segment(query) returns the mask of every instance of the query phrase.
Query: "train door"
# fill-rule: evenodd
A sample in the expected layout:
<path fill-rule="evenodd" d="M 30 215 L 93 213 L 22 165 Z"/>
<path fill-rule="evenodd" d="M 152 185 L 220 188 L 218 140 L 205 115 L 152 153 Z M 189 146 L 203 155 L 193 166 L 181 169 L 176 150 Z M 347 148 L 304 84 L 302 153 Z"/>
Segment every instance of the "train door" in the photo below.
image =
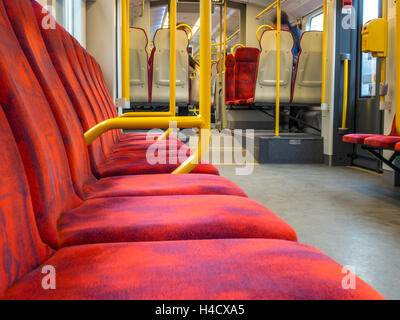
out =
<path fill-rule="evenodd" d="M 354 132 L 379 134 L 383 133 L 383 118 L 379 106 L 379 89 L 380 73 L 381 67 L 378 59 L 373 57 L 368 53 L 363 53 L 361 49 L 361 31 L 364 24 L 369 21 L 380 17 L 381 5 L 381 0 L 359 0 L 357 31 L 358 36 L 357 43 L 357 67 L 356 94 L 354 116 Z M 382 162 L 370 156 L 370 153 L 364 150 L 357 144 L 354 149 L 353 164 L 359 166 L 373 170 L 381 171 Z"/>

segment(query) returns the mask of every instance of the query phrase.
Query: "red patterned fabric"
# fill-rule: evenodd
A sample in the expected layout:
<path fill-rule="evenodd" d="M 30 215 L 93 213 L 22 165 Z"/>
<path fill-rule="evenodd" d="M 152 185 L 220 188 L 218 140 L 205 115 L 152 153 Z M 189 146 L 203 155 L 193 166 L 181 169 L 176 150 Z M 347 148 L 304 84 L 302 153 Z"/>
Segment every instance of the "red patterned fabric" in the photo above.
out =
<path fill-rule="evenodd" d="M 8 15 L 21 46 L 33 70 L 41 85 L 55 117 L 63 139 L 67 152 L 72 178 L 76 192 L 83 197 L 82 190 L 83 185 L 91 184 L 97 181 L 91 172 L 90 163 L 88 152 L 82 133 L 82 128 L 76 113 L 66 91 L 57 74 L 48 54 L 29 1 L 3 0 Z M 20 107 L 31 109 L 30 105 Z M 28 37 L 24 36 L 27 34 L 31 35 Z"/>
<path fill-rule="evenodd" d="M 379 300 L 385 298 L 359 278 L 356 278 L 356 290 L 345 290 L 342 285 L 344 275 L 342 266 L 318 250 L 308 246 L 290 242 L 270 240 L 207 240 L 197 241 L 97 245 L 83 246 L 65 249 L 58 252 L 45 263 L 55 266 L 57 273 L 57 290 L 42 290 L 41 283 L 42 275 L 39 268 L 29 274 L 7 292 L 4 299 L 87 299 L 184 300 L 236 300 L 348 300 Z"/>
<path fill-rule="evenodd" d="M 126 157 L 119 159 L 118 158 L 108 161 L 98 169 L 102 178 L 107 177 L 124 175 L 153 174 L 159 174 L 172 173 L 182 162 L 178 161 L 179 159 L 175 156 L 169 157 L 168 156 L 164 162 L 165 157 L 160 155 L 160 159 L 159 163 L 151 164 L 148 161 L 145 156 L 138 157 L 133 160 Z M 210 174 L 219 175 L 218 169 L 214 166 L 203 160 L 191 173 Z M 158 160 L 154 157 L 154 161 Z"/>
<path fill-rule="evenodd" d="M 40 28 L 41 33 L 47 49 L 56 70 L 65 88 L 78 116 L 84 132 L 88 130 L 97 124 L 92 112 L 90 104 L 84 92 L 77 79 L 74 71 L 68 59 L 58 29 L 44 28 Z M 89 147 L 91 163 L 91 167 L 94 173 L 99 176 L 98 166 L 106 161 L 106 159 L 101 146 L 101 139 L 96 139 Z M 32 6 L 38 23 L 41 23 L 44 17 L 49 14 L 48 12 L 42 13 L 43 8 L 37 1 L 32 1 Z"/>
<path fill-rule="evenodd" d="M 149 72 L 148 81 L 149 99 L 149 103 L 153 102 L 152 101 L 152 86 L 153 72 L 154 58 L 155 52 L 155 48 L 153 48 L 150 55 L 149 62 Z"/>
<path fill-rule="evenodd" d="M 227 105 L 231 105 L 234 104 L 235 100 L 235 58 L 232 54 L 228 54 L 226 58 L 226 63 L 225 84 L 225 100 Z"/>
<path fill-rule="evenodd" d="M 398 131 L 397 133 L 396 124 L 396 117 L 395 115 L 393 121 L 391 131 L 389 135 L 392 136 L 400 136 L 400 134 Z"/>
<path fill-rule="evenodd" d="M 260 50 L 256 48 L 238 48 L 235 53 L 235 58 L 236 62 L 235 67 L 235 98 L 236 104 L 245 104 L 250 103 L 254 101 L 256 81 L 257 79 L 258 64 L 259 62 Z"/>
<path fill-rule="evenodd" d="M 164 176 L 159 179 L 164 182 L 164 192 L 160 183 L 156 189 L 158 193 L 151 194 L 151 185 L 147 183 L 143 179 L 129 176 L 116 178 L 116 183 L 109 178 L 107 183 L 98 183 L 90 170 L 88 152 L 82 134 L 82 130 L 79 121 L 66 92 L 53 66 L 47 53 L 46 48 L 41 38 L 39 29 L 31 7 L 29 1 L 3 0 L 6 10 L 25 53 L 43 88 L 61 132 L 67 153 L 75 190 L 82 199 L 100 194 L 107 196 L 111 195 L 116 196 L 136 195 L 195 194 L 200 188 L 202 193 L 215 193 L 216 189 L 212 185 L 206 186 L 210 180 L 206 176 L 203 182 L 201 178 L 194 179 L 192 185 L 189 184 L 190 177 L 187 183 L 178 188 L 171 190 L 170 182 L 175 181 L 174 179 L 169 180 Z M 242 194 L 241 188 L 232 189 L 228 179 L 223 181 L 217 179 L 212 182 L 221 186 L 222 194 L 227 194 L 232 191 L 234 195 Z M 130 149 L 134 149 L 135 144 L 143 144 L 147 142 L 140 140 L 126 140 L 128 141 L 118 145 Z M 175 142 L 169 141 L 173 145 L 184 145 L 181 142 L 177 143 L 177 138 L 170 136 Z M 154 182 L 159 181 L 157 177 L 146 177 Z M 138 134 L 142 139 L 146 139 L 146 134 Z M 21 105 L 22 109 L 32 107 L 29 105 Z M 93 195 L 87 191 L 95 190 Z M 195 180 L 201 184 L 195 185 Z M 118 155 L 117 149 L 113 154 Z M 24 37 L 27 33 L 31 37 Z M 143 157 L 143 151 L 139 155 Z M 159 143 L 161 146 L 165 141 Z M 227 188 L 223 187 L 228 184 Z"/>
<path fill-rule="evenodd" d="M 106 197 L 143 196 L 187 195 L 218 194 L 225 195 L 230 195 L 247 197 L 244 191 L 239 188 L 236 184 L 225 178 L 214 175 L 198 174 L 192 174 L 188 175 L 184 174 L 178 175 L 163 174 L 159 175 L 145 175 L 127 176 L 104 178 L 95 183 L 84 187 L 84 192 L 87 199 Z"/>
<path fill-rule="evenodd" d="M 394 144 L 396 144 L 392 142 L 397 140 L 396 139 L 388 138 L 390 139 L 385 139 L 387 136 L 376 134 L 351 134 L 343 136 L 343 140 L 345 142 L 359 144 L 369 144 L 369 145 L 378 147 L 389 148 L 393 148 Z M 396 117 L 394 117 L 391 132 L 390 131 L 389 137 L 391 136 L 395 136 L 395 137 L 399 136 L 399 135 L 396 130 Z M 369 143 L 365 140 L 368 138 Z"/>
<path fill-rule="evenodd" d="M 100 112 L 96 107 L 97 103 L 95 96 L 84 73 L 81 68 L 77 55 L 73 41 L 69 35 L 61 26 L 57 25 L 56 30 L 40 28 L 44 40 L 52 60 L 73 104 L 81 122 L 84 131 L 88 130 L 104 119 Z M 113 159 L 109 159 L 114 149 L 114 145 L 111 134 L 102 136 L 94 142 L 98 143 L 91 150 L 91 165 L 93 171 L 97 177 L 101 177 L 104 171 L 111 172 L 115 175 L 161 173 L 170 173 L 179 166 L 177 165 L 171 165 L 164 168 L 162 164 L 158 166 L 154 166 L 146 162 L 140 161 L 137 166 L 132 157 L 129 166 L 127 159 L 121 159 L 124 165 L 118 164 L 119 169 L 126 169 L 126 171 L 120 171 L 115 168 L 107 168 L 108 165 L 116 164 L 114 154 Z M 199 164 L 194 173 L 218 174 L 218 170 L 210 164 Z M 32 3 L 37 20 L 41 22 L 45 14 L 42 13 L 42 7 L 35 0 Z M 131 157 L 136 152 L 131 152 L 125 156 Z M 138 168 L 138 166 L 145 169 L 142 173 Z"/>
<path fill-rule="evenodd" d="M 6 290 L 22 277 L 43 262 L 50 254 L 50 249 L 44 245 L 40 238 L 35 222 L 28 186 L 22 162 L 13 136 L 1 107 L 0 108 L 0 177 L 1 182 L 0 187 L 0 291 L 0 297 L 4 294 Z M 0 14 L 1 25 L 3 25 L 3 15 Z M 0 3 L 0 7 L 4 4 Z"/>
<path fill-rule="evenodd" d="M 76 194 L 72 182 L 69 169 L 69 165 L 62 138 L 47 100 L 13 32 L 4 7 L 4 1 L 1 1 L 0 16 L 0 102 L 6 115 L 21 154 L 31 190 L 34 210 L 41 237 L 47 243 L 54 247 L 58 246 L 58 237 L 57 226 L 59 215 L 80 205 L 81 201 Z"/>
<path fill-rule="evenodd" d="M 198 196 L 140 197 L 129 198 L 97 199 L 87 201 L 81 206 L 61 216 L 58 224 L 58 228 L 61 247 L 94 243 L 181 240 L 247 238 L 255 238 L 280 239 L 297 241 L 296 233 L 289 225 L 271 211 L 255 201 L 242 197 L 202 195 Z"/>
<path fill-rule="evenodd" d="M 394 148 L 396 144 L 400 142 L 400 137 L 396 136 L 376 136 L 374 137 L 366 138 L 364 142 L 364 144 L 375 147 L 382 148 L 388 148 L 392 149 Z"/>
<path fill-rule="evenodd" d="M 348 134 L 350 135 L 345 135 L 343 138 L 343 142 L 351 143 L 356 144 L 363 144 L 365 139 L 371 137 L 378 136 L 375 134 Z"/>

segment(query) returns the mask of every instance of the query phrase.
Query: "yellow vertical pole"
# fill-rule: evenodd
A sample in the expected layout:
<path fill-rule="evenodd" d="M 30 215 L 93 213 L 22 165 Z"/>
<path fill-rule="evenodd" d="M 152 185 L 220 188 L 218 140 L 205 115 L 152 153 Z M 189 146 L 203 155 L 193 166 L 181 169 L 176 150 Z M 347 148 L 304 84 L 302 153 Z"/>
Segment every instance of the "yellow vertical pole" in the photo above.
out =
<path fill-rule="evenodd" d="M 175 174 L 190 173 L 201 161 L 202 157 L 207 150 L 210 142 L 211 114 L 211 76 L 210 78 L 211 70 L 211 0 L 200 0 L 200 17 L 201 21 L 200 40 L 200 94 L 199 117 L 201 120 L 201 127 L 198 147 L 195 153 L 190 157 L 177 169 L 172 173 Z"/>
<path fill-rule="evenodd" d="M 130 101 L 130 57 L 129 50 L 130 52 L 129 35 L 129 27 L 130 22 L 129 11 L 129 0 L 122 0 L 122 34 L 121 38 L 122 42 L 122 96 L 127 100 L 125 101 Z"/>
<path fill-rule="evenodd" d="M 200 16 L 201 20 L 200 43 L 200 96 L 199 109 L 200 115 L 204 123 L 203 129 L 209 130 L 211 126 L 211 81 L 210 77 L 211 71 L 211 20 L 210 16 L 211 8 L 211 0 L 200 0 Z"/>
<path fill-rule="evenodd" d="M 170 0 L 169 13 L 170 35 L 170 111 L 172 117 L 176 114 L 176 39 L 177 7 L 176 0 Z"/>
<path fill-rule="evenodd" d="M 224 3 L 224 40 L 223 57 L 223 70 L 225 74 L 226 68 L 226 57 L 227 33 L 227 0 L 225 0 Z"/>
<path fill-rule="evenodd" d="M 219 78 L 221 82 L 222 80 L 222 74 L 223 68 L 222 63 L 223 65 L 223 58 L 222 60 L 223 55 L 222 51 L 223 31 L 222 25 L 223 21 L 223 14 L 222 9 L 223 11 L 223 5 L 220 5 L 220 13 L 219 34 L 219 56 Z"/>
<path fill-rule="evenodd" d="M 386 57 L 382 57 L 381 60 L 381 78 L 380 82 L 383 84 L 384 83 L 386 83 L 386 61 L 387 61 Z M 382 18 L 386 20 L 387 22 L 388 13 L 387 9 L 388 5 L 388 1 L 387 0 L 383 0 L 382 3 Z M 381 96 L 380 99 L 381 103 L 385 101 L 385 96 Z"/>
<path fill-rule="evenodd" d="M 324 0 L 323 19 L 324 19 L 323 26 L 323 43 L 322 50 L 323 48 L 322 55 L 322 78 L 321 99 L 321 105 L 324 110 L 324 106 L 326 103 L 326 73 L 327 65 L 326 61 L 327 57 L 327 29 L 328 25 L 327 16 L 327 0 Z"/>
<path fill-rule="evenodd" d="M 342 129 L 346 129 L 347 112 L 348 102 L 348 88 L 349 68 L 349 61 L 350 60 L 346 59 L 344 61 L 344 80 L 343 99 L 343 103 L 342 122 Z"/>
<path fill-rule="evenodd" d="M 276 39 L 277 37 L 276 52 L 277 56 L 276 57 L 276 100 L 275 123 L 275 135 L 278 136 L 280 135 L 279 125 L 280 123 L 280 60 L 281 42 L 280 44 L 281 36 L 281 0 L 277 0 L 277 22 Z"/>
<path fill-rule="evenodd" d="M 381 83 L 386 83 L 386 57 L 382 57 L 381 60 Z M 386 20 L 387 22 L 387 8 L 388 4 L 387 0 L 382 0 L 382 18 Z M 385 96 L 381 96 L 380 99 L 381 103 L 385 102 Z"/>
<path fill-rule="evenodd" d="M 400 132 L 400 64 L 399 60 L 400 54 L 400 1 L 396 1 L 396 126 L 397 132 Z"/>

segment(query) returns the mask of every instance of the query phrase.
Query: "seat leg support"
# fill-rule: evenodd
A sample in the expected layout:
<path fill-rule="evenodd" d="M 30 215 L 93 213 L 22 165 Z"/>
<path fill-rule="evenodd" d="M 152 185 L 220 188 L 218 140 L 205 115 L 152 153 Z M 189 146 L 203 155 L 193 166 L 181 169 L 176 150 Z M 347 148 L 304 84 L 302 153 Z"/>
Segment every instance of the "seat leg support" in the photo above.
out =
<path fill-rule="evenodd" d="M 395 152 L 390 158 L 391 159 L 387 159 L 378 152 L 377 153 L 377 149 L 371 148 L 366 146 L 362 146 L 362 149 L 369 151 L 370 153 L 387 165 L 395 171 L 395 172 L 400 173 L 400 168 L 393 163 L 398 156 L 400 156 L 400 154 L 399 152 Z"/>

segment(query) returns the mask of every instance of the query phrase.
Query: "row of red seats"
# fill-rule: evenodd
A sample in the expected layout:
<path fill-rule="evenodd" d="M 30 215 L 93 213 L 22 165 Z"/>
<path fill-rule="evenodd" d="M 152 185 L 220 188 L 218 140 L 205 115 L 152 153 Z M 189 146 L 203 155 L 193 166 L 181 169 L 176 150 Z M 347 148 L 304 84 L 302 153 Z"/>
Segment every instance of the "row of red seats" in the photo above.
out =
<path fill-rule="evenodd" d="M 340 265 L 316 249 L 298 243 L 295 231 L 274 213 L 247 197 L 237 185 L 215 174 L 168 175 L 158 173 L 166 169 L 159 165 L 152 173 L 143 162 L 143 154 L 150 143 L 140 134 L 122 135 L 120 131 L 109 132 L 87 150 L 82 133 L 93 123 L 115 116 L 115 108 L 108 93 L 98 63 L 59 24 L 55 29 L 43 29 L 41 22 L 48 13 L 34 0 L 2 0 L 0 4 L 0 149 L 0 172 L 1 176 L 0 195 L 0 296 L 4 299 L 383 299 L 381 295 L 359 278 L 355 290 L 346 290 L 342 285 L 343 273 Z M 56 269 L 56 290 L 47 290 L 42 287 L 42 267 L 49 265 Z M 180 144 L 175 138 L 170 144 Z"/>
<path fill-rule="evenodd" d="M 360 144 L 362 148 L 370 152 L 374 156 L 385 163 L 394 170 L 400 174 L 400 169 L 395 163 L 396 158 L 400 155 L 400 135 L 396 128 L 396 117 L 394 117 L 391 131 L 389 135 L 367 134 L 349 134 L 344 136 L 343 139 L 344 142 L 355 144 Z M 378 151 L 385 149 L 395 151 L 392 156 L 388 159 Z"/>
<path fill-rule="evenodd" d="M 392 149 L 400 152 L 400 135 L 396 129 L 396 116 L 393 121 L 391 132 L 387 135 L 369 134 L 351 134 L 343 136 L 343 141 L 349 143 L 357 144 L 361 144 L 372 147 L 376 148 L 387 149 Z"/>

